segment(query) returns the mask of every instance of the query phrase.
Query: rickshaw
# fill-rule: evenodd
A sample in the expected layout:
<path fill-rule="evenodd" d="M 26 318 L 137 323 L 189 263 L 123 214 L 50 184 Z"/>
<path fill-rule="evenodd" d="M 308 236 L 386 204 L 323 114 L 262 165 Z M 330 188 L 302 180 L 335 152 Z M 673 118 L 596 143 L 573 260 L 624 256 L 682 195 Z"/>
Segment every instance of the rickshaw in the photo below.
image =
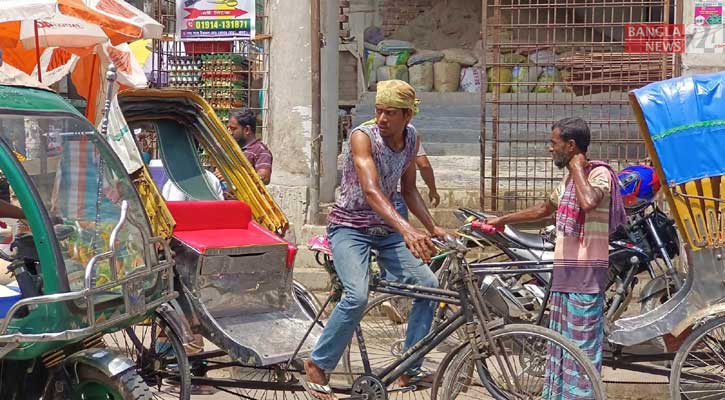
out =
<path fill-rule="evenodd" d="M 131 128 L 140 126 L 152 131 L 156 157 L 149 162 L 150 174 L 158 189 L 173 185 L 187 201 L 170 201 L 166 203 L 176 223 L 172 245 L 175 255 L 180 297 L 174 308 L 184 311 L 187 329 L 203 336 L 237 360 L 237 375 L 249 379 L 258 379 L 260 369 L 246 369 L 240 374 L 240 366 L 250 364 L 258 366 L 278 365 L 289 356 L 305 331 L 304 327 L 316 314 L 321 307 L 314 295 L 291 277 L 296 248 L 282 238 L 289 226 L 285 216 L 212 109 L 197 95 L 189 91 L 164 89 L 140 89 L 120 92 L 118 101 L 124 117 Z M 134 339 L 126 341 L 115 340 L 115 344 L 137 360 L 144 354 L 146 365 L 155 365 L 157 369 L 166 369 L 171 363 L 181 376 L 186 363 L 177 363 L 168 354 L 137 343 L 155 342 L 150 329 L 139 328 L 126 333 Z M 191 354 L 201 346 L 170 338 L 174 354 L 190 353 L 191 368 L 197 378 L 219 367 L 214 353 Z M 228 200 L 222 200 L 209 181 L 208 165 L 213 165 L 226 179 Z M 232 241 L 202 245 L 189 238 L 204 232 Z M 276 341 L 258 337 L 259 333 L 271 330 L 287 332 Z M 178 397 L 189 398 L 183 384 Z M 167 375 L 169 371 L 158 370 L 158 376 Z M 167 362 L 154 362 L 163 357 Z"/>
<path fill-rule="evenodd" d="M 714 398 L 725 398 L 725 285 L 725 265 L 723 259 L 723 246 L 725 240 L 725 160 L 721 151 L 725 141 L 725 74 L 721 73 L 688 76 L 654 83 L 630 93 L 630 99 L 648 150 L 663 186 L 671 214 L 675 220 L 680 234 L 686 241 L 685 251 L 689 267 L 684 286 L 665 303 L 645 314 L 618 320 L 608 339 L 612 342 L 623 345 L 632 345 L 660 336 L 669 337 L 668 350 L 676 352 L 670 376 L 670 393 L 673 399 Z"/>
<path fill-rule="evenodd" d="M 153 235 L 140 198 L 119 159 L 92 125 L 72 106 L 50 90 L 14 75 L 4 75 L 0 87 L 0 168 L 20 206 L 27 222 L 18 222 L 10 253 L 1 255 L 18 282 L 2 288 L 2 317 L 0 327 L 0 399 L 74 399 L 97 398 L 120 399 L 149 399 L 149 389 L 133 367 L 132 361 L 108 349 L 100 338 L 143 320 L 160 306 L 175 298 L 171 252 L 167 242 Z M 7 296 L 8 291 L 17 291 L 17 296 Z"/>

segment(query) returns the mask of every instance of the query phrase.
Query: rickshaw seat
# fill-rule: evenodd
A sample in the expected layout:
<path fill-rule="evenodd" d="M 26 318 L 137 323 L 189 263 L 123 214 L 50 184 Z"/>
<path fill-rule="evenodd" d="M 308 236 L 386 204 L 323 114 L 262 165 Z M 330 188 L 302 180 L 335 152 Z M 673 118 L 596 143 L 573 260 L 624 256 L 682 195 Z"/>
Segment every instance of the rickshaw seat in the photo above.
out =
<path fill-rule="evenodd" d="M 174 232 L 188 232 L 209 230 L 230 229 L 247 229 L 251 220 L 251 210 L 249 206 L 243 202 L 239 201 L 227 201 L 220 200 L 216 201 L 173 201 L 166 203 L 176 222 Z"/>
<path fill-rule="evenodd" d="M 287 245 L 287 267 L 291 267 L 297 251 L 296 247 L 283 240 L 252 220 L 251 208 L 245 203 L 240 201 L 180 201 L 166 203 L 176 222 L 174 233 L 175 237 L 203 255 L 210 249 L 232 248 L 259 245 Z"/>

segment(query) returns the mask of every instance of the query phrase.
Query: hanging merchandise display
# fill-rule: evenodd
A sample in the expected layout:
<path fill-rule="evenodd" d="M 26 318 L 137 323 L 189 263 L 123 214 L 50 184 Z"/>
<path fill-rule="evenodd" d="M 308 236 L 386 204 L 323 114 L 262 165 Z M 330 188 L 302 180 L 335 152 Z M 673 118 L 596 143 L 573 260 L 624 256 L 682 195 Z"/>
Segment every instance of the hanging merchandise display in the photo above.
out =
<path fill-rule="evenodd" d="M 176 0 L 176 37 L 183 41 L 236 40 L 249 40 L 255 37 L 255 17 L 256 13 L 255 0 Z"/>
<path fill-rule="evenodd" d="M 255 60 L 256 53 L 252 51 L 254 46 L 238 42 L 235 49 L 230 49 L 226 52 L 190 53 L 187 45 L 187 51 L 169 54 L 167 60 L 169 79 L 168 83 L 170 87 L 195 91 L 207 101 L 222 120 L 226 120 L 231 109 L 250 105 L 256 99 L 250 98 L 259 91 L 252 87 L 253 73 L 260 68 Z"/>

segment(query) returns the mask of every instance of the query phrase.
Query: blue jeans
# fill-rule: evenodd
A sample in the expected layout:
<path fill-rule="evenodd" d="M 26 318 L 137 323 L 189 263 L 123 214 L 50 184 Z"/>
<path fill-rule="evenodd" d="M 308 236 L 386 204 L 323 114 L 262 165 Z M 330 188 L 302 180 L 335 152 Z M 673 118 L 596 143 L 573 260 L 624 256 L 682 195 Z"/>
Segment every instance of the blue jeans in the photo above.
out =
<path fill-rule="evenodd" d="M 409 220 L 409 212 L 400 192 L 395 192 L 392 198 L 393 204 L 396 210 L 404 219 Z"/>
<path fill-rule="evenodd" d="M 328 230 L 336 271 L 344 288 L 343 297 L 333 311 L 311 355 L 311 360 L 319 367 L 327 371 L 333 370 L 337 365 L 347 345 L 352 338 L 356 324 L 360 322 L 368 301 L 370 250 L 375 248 L 378 252 L 378 264 L 387 274 L 387 278 L 405 283 L 434 288 L 438 285 L 437 278 L 426 264 L 412 255 L 400 234 L 396 232 L 383 236 L 372 236 L 360 230 L 343 226 L 333 225 Z M 406 333 L 405 349 L 409 348 L 429 333 L 435 308 L 435 302 L 426 300 L 414 299 Z M 420 371 L 422 359 L 405 372 L 412 377 Z"/>

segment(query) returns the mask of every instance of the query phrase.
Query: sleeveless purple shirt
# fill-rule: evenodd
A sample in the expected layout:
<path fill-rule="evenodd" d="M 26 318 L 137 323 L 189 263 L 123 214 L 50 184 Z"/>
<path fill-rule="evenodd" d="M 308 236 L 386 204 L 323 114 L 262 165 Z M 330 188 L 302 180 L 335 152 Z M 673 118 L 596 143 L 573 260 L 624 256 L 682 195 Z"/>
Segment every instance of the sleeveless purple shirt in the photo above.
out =
<path fill-rule="evenodd" d="M 328 223 L 356 228 L 362 228 L 380 226 L 392 231 L 393 230 L 367 203 L 355 170 L 350 143 L 345 147 L 343 173 L 341 183 L 341 194 L 332 209 L 328 217 Z M 376 124 L 363 124 L 352 131 L 361 131 L 368 135 L 371 141 L 372 156 L 378 173 L 379 183 L 383 194 L 392 200 L 392 196 L 396 191 L 403 173 L 414 159 L 416 152 L 417 133 L 415 129 L 411 124 L 406 127 L 404 140 L 405 146 L 401 151 L 395 152 L 385 144 Z"/>

